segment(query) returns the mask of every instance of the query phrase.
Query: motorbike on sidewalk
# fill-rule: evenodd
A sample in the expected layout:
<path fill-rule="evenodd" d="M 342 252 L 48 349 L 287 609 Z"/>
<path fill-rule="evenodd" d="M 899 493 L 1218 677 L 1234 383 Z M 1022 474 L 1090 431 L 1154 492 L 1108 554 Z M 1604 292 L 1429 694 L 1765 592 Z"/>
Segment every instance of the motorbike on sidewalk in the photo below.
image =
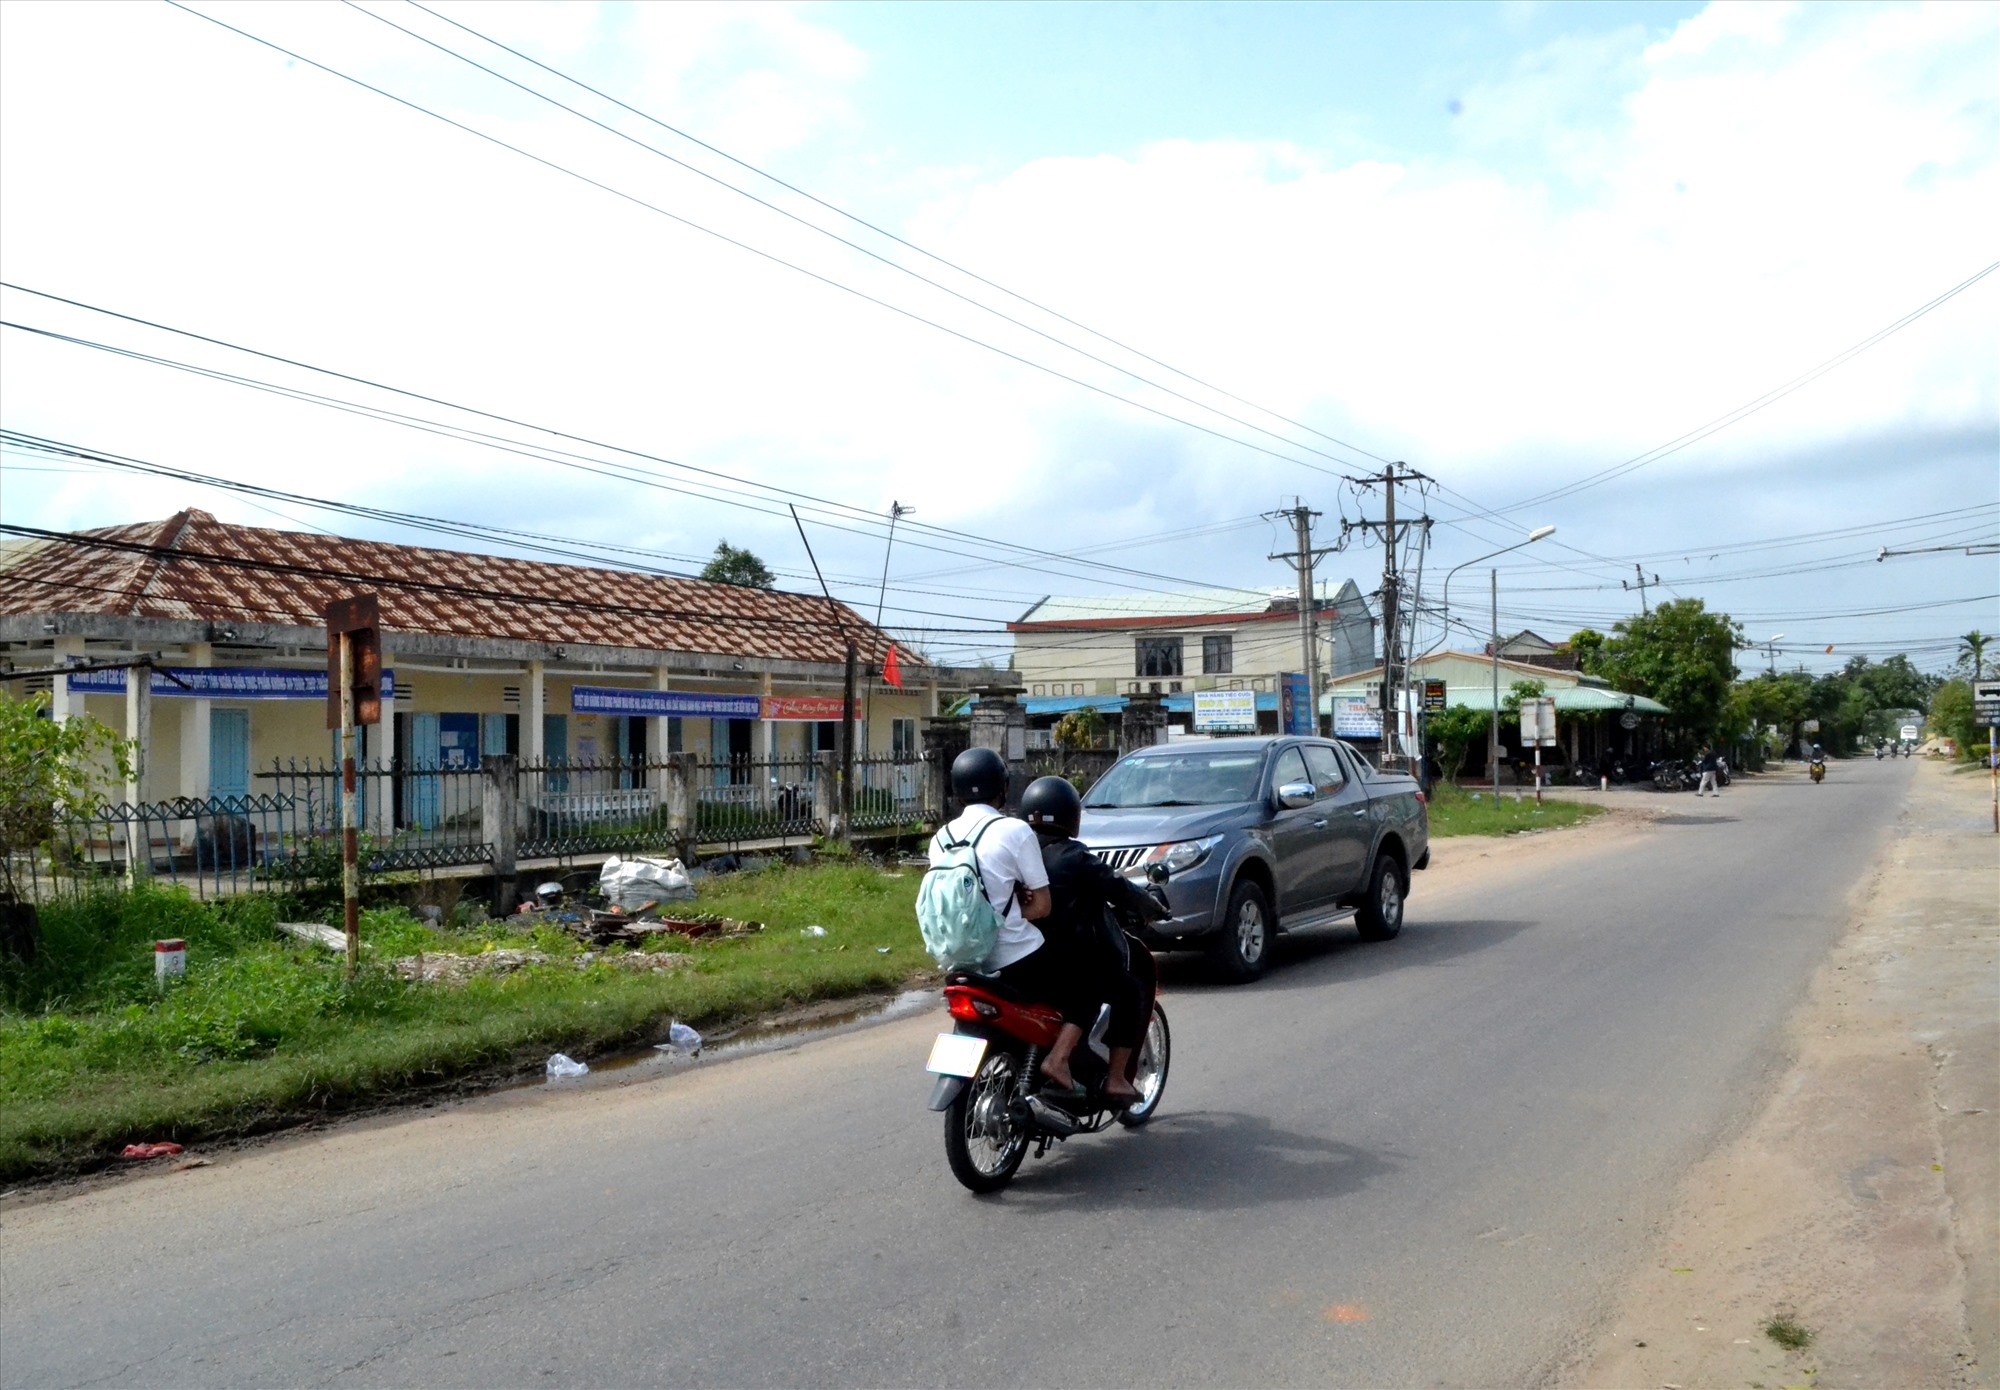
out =
<path fill-rule="evenodd" d="M 1147 1023 L 1126 1076 L 1139 1095 L 1131 1105 L 1108 1101 L 1103 1090 L 1109 1078 L 1109 1049 L 1103 1041 L 1110 1017 L 1108 1005 L 1101 1008 L 1084 1044 L 1071 1057 L 1071 1073 L 1087 1094 L 1079 1100 L 1043 1096 L 1039 1065 L 1063 1024 L 1058 1010 L 1020 994 L 994 977 L 965 969 L 948 972 L 943 993 L 954 1029 L 938 1036 L 925 1069 L 937 1075 L 928 1109 L 943 1112 L 946 1155 L 952 1174 L 975 1194 L 996 1192 L 1011 1181 L 1032 1146 L 1038 1158 L 1053 1144 L 1081 1134 L 1099 1133 L 1114 1122 L 1132 1129 L 1144 1125 L 1156 1113 L 1169 1071 L 1171 1038 L 1167 1017 L 1159 1002 L 1157 965 L 1151 953 L 1129 930 L 1124 933 L 1132 970 L 1143 986 Z M 1155 866 L 1156 887 L 1165 866 Z"/>

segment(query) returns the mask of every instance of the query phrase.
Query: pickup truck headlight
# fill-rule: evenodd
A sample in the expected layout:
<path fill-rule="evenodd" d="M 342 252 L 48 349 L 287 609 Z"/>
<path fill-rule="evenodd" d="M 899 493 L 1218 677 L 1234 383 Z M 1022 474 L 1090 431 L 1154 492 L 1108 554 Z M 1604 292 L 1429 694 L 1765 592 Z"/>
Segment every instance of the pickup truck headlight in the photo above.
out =
<path fill-rule="evenodd" d="M 1156 846 L 1145 858 L 1144 864 L 1163 863 L 1170 873 L 1177 873 L 1196 866 L 1223 839 L 1220 834 L 1198 839 L 1167 843 Z"/>

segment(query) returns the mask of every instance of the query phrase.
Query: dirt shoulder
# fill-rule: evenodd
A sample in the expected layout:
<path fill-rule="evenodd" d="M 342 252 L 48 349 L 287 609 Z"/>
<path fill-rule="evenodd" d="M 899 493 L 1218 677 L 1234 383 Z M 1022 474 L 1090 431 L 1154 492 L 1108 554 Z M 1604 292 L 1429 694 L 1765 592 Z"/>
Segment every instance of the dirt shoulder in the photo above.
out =
<path fill-rule="evenodd" d="M 2000 1357 L 2000 917 L 2000 838 L 1991 833 L 1986 780 L 1929 763 L 1920 767 L 1885 855 L 1855 893 L 1853 926 L 1815 976 L 1809 997 L 1789 1023 L 1794 1064 L 1746 1131 L 1691 1171 L 1653 1261 L 1630 1281 L 1600 1339 L 1562 1383 L 1590 1387 L 1955 1387 L 1991 1385 Z M 1774 1317 L 1811 1331 L 1810 1345 L 1788 1351 L 1765 1332 Z"/>

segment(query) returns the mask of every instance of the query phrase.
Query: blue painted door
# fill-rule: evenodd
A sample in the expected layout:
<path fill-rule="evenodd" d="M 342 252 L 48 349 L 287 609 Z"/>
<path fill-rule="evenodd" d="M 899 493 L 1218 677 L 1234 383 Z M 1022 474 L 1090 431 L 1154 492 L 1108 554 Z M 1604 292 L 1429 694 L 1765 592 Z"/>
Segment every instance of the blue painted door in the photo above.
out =
<path fill-rule="evenodd" d="M 476 768 L 479 763 L 479 717 L 473 714 L 447 713 L 436 717 L 438 721 L 440 748 L 440 763 L 445 768 L 462 770 Z"/>
<path fill-rule="evenodd" d="M 248 795 L 250 778 L 249 713 L 243 710 L 212 709 L 211 713 L 209 786 L 212 797 L 243 797 Z"/>
<path fill-rule="evenodd" d="M 567 715 L 547 714 L 543 722 L 545 763 L 552 768 L 568 764 L 568 719 Z M 568 790 L 568 777 L 566 773 L 551 771 L 545 775 L 544 788 L 550 792 L 563 792 Z"/>
<path fill-rule="evenodd" d="M 410 751 L 409 766 L 413 772 L 406 782 L 404 805 L 405 824 L 421 827 L 433 826 L 439 818 L 441 787 L 440 779 L 434 775 L 423 775 L 438 768 L 442 760 L 440 717 L 437 713 L 414 713 L 410 721 Z"/>
<path fill-rule="evenodd" d="M 503 714 L 488 714 L 480 718 L 480 751 L 482 756 L 497 756 L 508 752 L 507 716 Z"/>

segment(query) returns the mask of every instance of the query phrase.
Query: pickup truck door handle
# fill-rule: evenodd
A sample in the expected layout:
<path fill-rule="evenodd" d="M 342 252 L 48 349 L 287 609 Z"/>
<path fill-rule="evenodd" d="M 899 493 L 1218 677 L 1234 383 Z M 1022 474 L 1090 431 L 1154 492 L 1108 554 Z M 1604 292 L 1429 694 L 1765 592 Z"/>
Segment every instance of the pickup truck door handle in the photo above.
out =
<path fill-rule="evenodd" d="M 1312 821 L 1313 828 L 1325 828 L 1328 822 L 1325 816 Z"/>
<path fill-rule="evenodd" d="M 1364 806 L 1354 809 L 1350 814 L 1355 817 L 1365 817 L 1368 813 L 1368 808 Z"/>

